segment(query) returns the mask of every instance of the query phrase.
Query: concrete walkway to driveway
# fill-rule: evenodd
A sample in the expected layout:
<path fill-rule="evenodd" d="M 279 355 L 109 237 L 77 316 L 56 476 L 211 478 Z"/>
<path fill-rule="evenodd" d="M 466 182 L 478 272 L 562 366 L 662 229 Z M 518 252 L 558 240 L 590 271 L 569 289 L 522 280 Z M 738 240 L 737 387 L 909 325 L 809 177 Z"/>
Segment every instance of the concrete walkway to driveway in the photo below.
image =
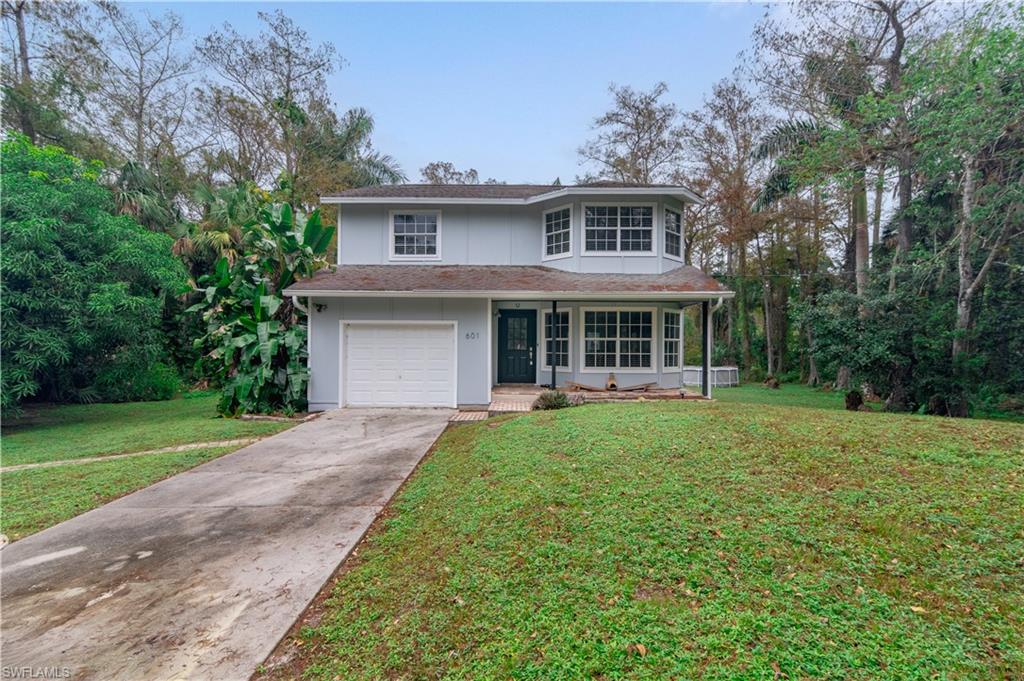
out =
<path fill-rule="evenodd" d="M 447 424 L 451 410 L 339 410 L 244 448 L 0 549 L 2 594 L 2 659 L 4 668 L 29 668 L 56 678 L 123 679 L 246 679 L 270 652 L 352 548 Z"/>

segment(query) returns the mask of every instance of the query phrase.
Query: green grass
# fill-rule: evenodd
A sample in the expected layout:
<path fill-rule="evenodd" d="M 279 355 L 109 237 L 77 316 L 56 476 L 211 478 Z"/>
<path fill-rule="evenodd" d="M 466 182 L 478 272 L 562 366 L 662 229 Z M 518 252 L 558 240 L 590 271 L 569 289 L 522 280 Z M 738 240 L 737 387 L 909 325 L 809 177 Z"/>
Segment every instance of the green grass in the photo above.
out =
<path fill-rule="evenodd" d="M 292 423 L 217 418 L 216 411 L 217 396 L 207 393 L 193 393 L 177 400 L 118 404 L 66 405 L 29 409 L 21 419 L 3 425 L 2 460 L 3 466 L 106 456 L 185 444 L 266 436 L 291 427 Z M 0 531 L 12 541 L 54 525 L 107 502 L 238 448 L 234 446 L 141 456 L 0 473 Z"/>
<path fill-rule="evenodd" d="M 289 423 L 218 418 L 216 412 L 217 394 L 200 393 L 169 401 L 112 404 L 68 405 L 29 409 L 21 419 L 4 423 L 2 434 L 2 466 L 81 458 L 140 451 L 196 442 L 207 442 L 269 435 L 289 427 Z"/>
<path fill-rule="evenodd" d="M 331 587 L 330 596 L 293 642 L 297 658 L 271 674 L 323 679 L 429 678 L 506 679 L 651 678 L 767 679 L 828 678 L 915 679 L 1024 678 L 1024 427 L 1014 424 L 741 403 L 722 401 L 594 405 L 460 426 L 447 432 Z"/>
<path fill-rule="evenodd" d="M 779 389 L 771 389 L 757 383 L 748 383 L 734 387 L 712 388 L 712 395 L 715 400 L 728 403 L 759 404 L 769 404 L 777 406 L 805 407 L 843 410 L 845 406 L 845 394 L 841 391 L 823 391 L 798 384 L 782 384 Z"/>
<path fill-rule="evenodd" d="M 13 541 L 64 521 L 138 489 L 237 449 L 237 447 L 226 447 L 97 462 L 8 472 L 0 475 L 3 499 L 0 529 Z"/>

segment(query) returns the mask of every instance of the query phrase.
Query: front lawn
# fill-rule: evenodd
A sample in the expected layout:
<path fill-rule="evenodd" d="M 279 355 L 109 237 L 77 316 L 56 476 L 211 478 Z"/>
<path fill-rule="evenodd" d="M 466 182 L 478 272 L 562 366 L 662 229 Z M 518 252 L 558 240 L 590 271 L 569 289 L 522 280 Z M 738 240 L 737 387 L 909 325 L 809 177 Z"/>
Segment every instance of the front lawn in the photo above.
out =
<path fill-rule="evenodd" d="M 596 404 L 456 427 L 448 431 L 347 564 L 324 603 L 310 612 L 298 636 L 281 644 L 291 660 L 266 672 L 279 678 L 533 678 L 898 679 L 1024 678 L 1024 428 L 1015 424 L 719 402 Z"/>
<path fill-rule="evenodd" d="M 66 405 L 27 410 L 24 417 L 3 428 L 2 459 L 3 466 L 106 456 L 185 444 L 263 437 L 291 427 L 292 423 L 217 418 L 215 394 L 195 394 L 171 401 L 118 404 Z M 239 448 L 234 445 L 56 466 L 0 472 L 0 531 L 12 541 L 41 530 L 99 506 L 114 499 Z"/>
<path fill-rule="evenodd" d="M 712 388 L 712 398 L 720 402 L 754 404 L 768 404 L 778 406 L 819 408 L 845 410 L 845 393 L 841 391 L 825 391 L 800 384 L 781 384 L 778 389 L 770 389 L 759 383 L 747 383 L 732 387 Z"/>
<path fill-rule="evenodd" d="M 141 451 L 196 442 L 207 442 L 269 435 L 289 426 L 280 422 L 217 418 L 216 407 L 219 395 L 210 393 L 192 393 L 176 400 L 112 404 L 66 405 L 42 407 L 28 406 L 21 418 L 5 422 L 2 433 L 2 465 L 6 466 Z"/>

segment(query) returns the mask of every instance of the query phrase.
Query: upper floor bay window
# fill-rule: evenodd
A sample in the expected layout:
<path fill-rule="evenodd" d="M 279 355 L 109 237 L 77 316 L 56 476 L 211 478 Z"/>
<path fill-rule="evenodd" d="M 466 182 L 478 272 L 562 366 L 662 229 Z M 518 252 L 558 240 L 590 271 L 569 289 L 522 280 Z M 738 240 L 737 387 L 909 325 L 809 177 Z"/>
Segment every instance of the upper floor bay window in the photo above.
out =
<path fill-rule="evenodd" d="M 583 309 L 583 332 L 584 370 L 626 370 L 644 372 L 653 370 L 653 322 L 655 311 L 651 309 L 625 310 Z"/>
<path fill-rule="evenodd" d="M 391 248 L 390 255 L 391 259 L 426 260 L 440 259 L 440 211 L 392 211 L 391 215 L 390 242 Z"/>
<path fill-rule="evenodd" d="M 664 227 L 665 233 L 664 237 L 665 241 L 665 255 L 672 258 L 678 259 L 682 259 L 682 217 L 680 212 L 672 209 L 666 209 Z"/>
<path fill-rule="evenodd" d="M 544 255 L 545 259 L 552 259 L 571 255 L 571 218 L 572 214 L 571 207 L 567 206 L 543 213 L 544 233 L 544 242 L 545 246 Z"/>
<path fill-rule="evenodd" d="M 590 205 L 584 207 L 584 230 L 585 252 L 590 253 L 651 253 L 653 249 L 654 221 L 654 205 L 632 205 L 618 206 Z"/>

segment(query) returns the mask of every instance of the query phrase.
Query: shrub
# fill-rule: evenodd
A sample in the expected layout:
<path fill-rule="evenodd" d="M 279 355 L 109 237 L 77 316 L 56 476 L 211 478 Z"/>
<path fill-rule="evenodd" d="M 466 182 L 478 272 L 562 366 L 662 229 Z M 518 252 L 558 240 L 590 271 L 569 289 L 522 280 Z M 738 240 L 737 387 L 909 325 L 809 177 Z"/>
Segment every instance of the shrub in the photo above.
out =
<path fill-rule="evenodd" d="M 545 390 L 538 398 L 535 404 L 535 409 L 542 410 L 549 410 L 565 408 L 571 406 L 569 398 L 564 393 L 554 390 Z"/>
<path fill-rule="evenodd" d="M 98 182 L 101 166 L 79 160 L 56 147 L 36 147 L 23 136 L 14 135 L 4 141 L 2 151 L 2 280 L 1 284 L 3 372 L 0 386 L 3 410 L 17 410 L 24 399 L 40 398 L 52 401 L 116 401 L 136 398 L 130 383 L 147 374 L 167 355 L 167 343 L 161 328 L 168 302 L 188 290 L 187 271 L 171 251 L 171 237 L 148 231 L 130 217 L 116 215 L 112 194 Z"/>

